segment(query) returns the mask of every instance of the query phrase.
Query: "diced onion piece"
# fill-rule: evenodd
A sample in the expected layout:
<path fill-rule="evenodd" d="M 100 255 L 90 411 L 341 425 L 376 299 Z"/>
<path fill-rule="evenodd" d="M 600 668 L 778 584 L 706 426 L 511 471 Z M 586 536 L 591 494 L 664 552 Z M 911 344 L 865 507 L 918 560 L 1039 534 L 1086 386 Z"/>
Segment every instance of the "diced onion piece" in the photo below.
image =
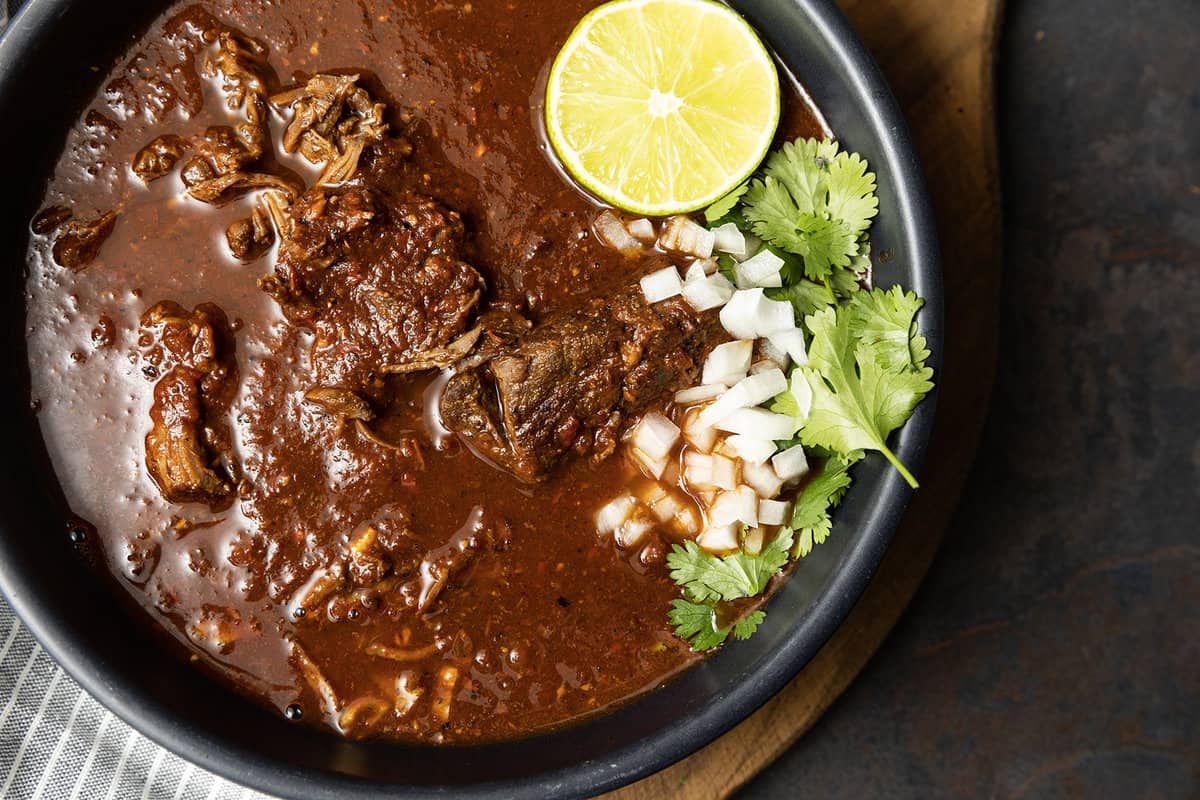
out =
<path fill-rule="evenodd" d="M 771 364 L 782 370 L 786 370 L 791 362 L 790 354 L 785 350 L 775 345 L 770 338 L 763 338 L 758 340 L 759 349 L 764 359 L 758 363 Z"/>
<path fill-rule="evenodd" d="M 737 522 L 753 527 L 758 524 L 758 505 L 759 499 L 754 490 L 748 486 L 740 486 L 733 490 L 720 493 L 709 510 L 709 520 L 711 525 L 722 526 Z"/>
<path fill-rule="evenodd" d="M 714 234 L 685 216 L 681 215 L 669 218 L 657 242 L 666 251 L 703 259 L 712 255 L 715 238 Z"/>
<path fill-rule="evenodd" d="M 739 545 L 738 538 L 741 526 L 736 524 L 729 524 L 722 526 L 715 526 L 711 525 L 704 530 L 696 540 L 698 545 L 706 551 L 718 553 L 736 550 Z"/>
<path fill-rule="evenodd" d="M 705 384 L 677 391 L 674 396 L 674 403 L 686 406 L 710 401 L 715 399 L 725 392 L 728 387 L 724 382 L 712 383 Z"/>
<path fill-rule="evenodd" d="M 640 284 L 644 297 L 648 303 L 656 303 L 681 294 L 682 290 L 682 282 L 676 268 L 671 266 L 646 275 L 641 278 Z"/>
<path fill-rule="evenodd" d="M 752 233 L 744 233 L 747 257 L 751 257 L 759 253 L 763 246 L 763 241 Z"/>
<path fill-rule="evenodd" d="M 726 253 L 735 258 L 741 260 L 747 257 L 745 236 L 735 223 L 726 223 L 712 230 L 714 237 L 714 248 L 718 251 Z"/>
<path fill-rule="evenodd" d="M 770 499 L 762 499 L 759 503 L 758 518 L 761 525 L 785 525 L 792 505 L 788 502 Z"/>
<path fill-rule="evenodd" d="M 743 541 L 742 547 L 745 552 L 750 555 L 757 555 L 761 553 L 764 541 L 764 531 L 760 528 L 756 527 L 747 532 Z M 764 524 L 760 512 L 759 516 L 760 520 L 760 524 Z"/>
<path fill-rule="evenodd" d="M 783 286 L 780 271 L 784 264 L 783 260 L 768 249 L 763 249 L 755 255 L 737 265 L 735 273 L 751 286 L 765 287 L 770 288 Z"/>
<path fill-rule="evenodd" d="M 713 480 L 713 474 L 712 457 L 706 454 L 694 452 L 687 452 L 684 456 L 684 482 L 694 491 L 701 492 L 717 488 Z"/>
<path fill-rule="evenodd" d="M 706 276 L 711 276 L 719 271 L 719 265 L 715 258 L 708 258 L 704 259 L 697 259 L 693 261 L 693 266 L 698 266 Z"/>
<path fill-rule="evenodd" d="M 703 423 L 700 418 L 701 414 L 699 410 L 694 410 L 684 417 L 683 435 L 687 442 L 702 453 L 708 453 L 712 450 L 717 438 L 717 432 L 714 427 Z"/>
<path fill-rule="evenodd" d="M 795 327 L 789 330 L 776 331 L 767 335 L 767 340 L 773 347 L 786 352 L 796 366 L 806 366 L 809 362 L 803 332 Z"/>
<path fill-rule="evenodd" d="M 797 419 L 802 426 L 806 422 L 811 411 L 813 396 L 812 389 L 806 378 L 801 375 L 796 375 L 792 381 L 789 390 L 798 408 Z"/>
<path fill-rule="evenodd" d="M 759 310 L 756 331 L 758 337 L 767 337 L 778 332 L 796 329 L 795 317 L 792 303 L 785 301 L 780 301 L 763 298 Z"/>
<path fill-rule="evenodd" d="M 754 342 L 748 338 L 722 344 L 713 349 L 703 364 L 702 381 L 705 384 L 723 383 L 730 386 L 745 378 L 753 355 Z"/>
<path fill-rule="evenodd" d="M 720 313 L 720 320 L 725 329 L 736 339 L 754 339 L 758 337 L 759 320 L 761 313 L 760 308 L 765 299 L 761 288 L 735 290 Z"/>
<path fill-rule="evenodd" d="M 754 406 L 760 405 L 782 393 L 788 390 L 788 382 L 782 371 L 776 367 L 747 377 L 737 383 L 733 389 L 741 388 L 744 393 L 749 405 Z"/>
<path fill-rule="evenodd" d="M 772 465 L 779 476 L 785 481 L 792 481 L 802 477 L 809 471 L 809 467 L 805 452 L 801 445 L 796 445 L 779 453 L 772 458 Z"/>
<path fill-rule="evenodd" d="M 598 240 L 611 247 L 626 254 L 642 250 L 642 244 L 632 236 L 626 227 L 612 211 L 605 211 L 596 218 L 593 224 L 593 228 Z"/>
<path fill-rule="evenodd" d="M 624 548 L 631 548 L 638 545 L 653 527 L 653 522 L 647 518 L 638 516 L 627 520 L 615 531 L 614 537 L 618 545 Z"/>
<path fill-rule="evenodd" d="M 682 509 L 680 502 L 673 495 L 665 493 L 651 505 L 651 509 L 655 517 L 662 523 L 666 523 L 672 520 Z"/>
<path fill-rule="evenodd" d="M 728 490 L 736 489 L 739 482 L 739 465 L 737 461 L 724 455 L 712 455 L 712 483 L 718 488 Z"/>
<path fill-rule="evenodd" d="M 657 412 L 651 412 L 642 417 L 634 429 L 632 436 L 633 447 L 640 449 L 651 458 L 657 461 L 668 456 L 679 440 L 680 430 L 672 421 L 662 414 Z"/>
<path fill-rule="evenodd" d="M 657 480 L 661 478 L 670 460 L 667 456 L 655 458 L 646 453 L 638 447 L 634 446 L 629 451 L 633 459 L 646 475 Z"/>
<path fill-rule="evenodd" d="M 747 462 L 743 465 L 742 478 L 745 483 L 752 487 L 759 497 L 766 499 L 772 499 L 778 495 L 784 482 L 777 474 L 770 464 L 755 464 Z"/>
<path fill-rule="evenodd" d="M 687 534 L 694 535 L 700 531 L 701 527 L 701 520 L 699 514 L 694 505 L 689 504 L 681 507 L 674 519 L 674 523 L 680 532 Z"/>
<path fill-rule="evenodd" d="M 684 282 L 687 283 L 704 280 L 710 273 L 706 271 L 706 262 L 698 260 L 694 260 L 688 267 L 684 275 Z"/>
<path fill-rule="evenodd" d="M 744 409 L 754 405 L 744 386 L 740 382 L 723 393 L 715 402 L 704 408 L 699 418 L 701 424 L 709 426 L 715 426 L 732 413 L 740 409 Z"/>
<path fill-rule="evenodd" d="M 719 430 L 766 439 L 779 440 L 791 438 L 794 430 L 794 420 L 790 416 L 773 413 L 761 408 L 740 408 L 723 417 L 716 426 Z"/>
<path fill-rule="evenodd" d="M 721 273 L 716 273 L 701 280 L 689 280 L 682 286 L 682 293 L 684 298 L 694 310 L 700 312 L 721 306 L 727 303 L 734 294 L 734 287 Z"/>
<path fill-rule="evenodd" d="M 761 439 L 743 435 L 731 435 L 724 440 L 731 447 L 735 454 L 745 462 L 755 464 L 762 464 L 771 458 L 777 449 L 775 442 L 771 440 Z"/>
<path fill-rule="evenodd" d="M 647 244 L 652 243 L 658 238 L 653 223 L 648 219 L 640 218 L 629 221 L 626 225 L 628 232 L 636 239 L 643 243 Z"/>
<path fill-rule="evenodd" d="M 633 513 L 636 507 L 636 500 L 631 495 L 623 495 L 611 501 L 599 510 L 596 515 L 596 523 L 597 531 L 603 535 L 614 533 Z"/>

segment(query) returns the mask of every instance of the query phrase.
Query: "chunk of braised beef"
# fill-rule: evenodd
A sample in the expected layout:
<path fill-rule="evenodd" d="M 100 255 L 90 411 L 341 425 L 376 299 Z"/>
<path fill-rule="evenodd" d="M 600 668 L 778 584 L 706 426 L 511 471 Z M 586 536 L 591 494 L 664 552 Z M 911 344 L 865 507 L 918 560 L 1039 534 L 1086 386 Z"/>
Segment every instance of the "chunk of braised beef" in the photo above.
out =
<path fill-rule="evenodd" d="M 357 184 L 341 189 L 311 189 L 291 206 L 274 274 L 260 283 L 280 304 L 288 319 L 312 329 L 317 335 L 311 358 L 321 384 L 360 387 L 397 367 L 422 358 L 423 354 L 446 348 L 467 332 L 484 288 L 482 276 L 460 257 L 465 231 L 460 217 L 424 196 L 395 197 Z"/>
<path fill-rule="evenodd" d="M 214 304 L 202 304 L 190 312 L 172 301 L 163 301 L 143 314 L 139 336 L 143 375 L 156 382 L 150 414 L 152 425 L 145 441 L 147 470 L 166 499 L 172 502 L 203 502 L 214 508 L 225 507 L 234 495 L 230 439 L 223 418 L 238 387 L 232 333 L 224 313 Z"/>
<path fill-rule="evenodd" d="M 62 225 L 52 247 L 53 258 L 58 265 L 77 271 L 83 269 L 96 258 L 104 242 L 112 232 L 118 218 L 117 211 L 110 211 L 91 221 L 71 220 Z"/>
<path fill-rule="evenodd" d="M 310 163 L 326 165 L 317 182 L 318 187 L 336 185 L 348 180 L 356 171 L 364 148 L 383 142 L 389 129 L 384 118 L 386 105 L 374 101 L 366 90 L 358 85 L 359 75 L 317 74 L 303 85 L 271 97 L 273 105 L 292 108 L 293 116 L 284 133 L 282 141 L 283 149 L 289 153 L 300 152 Z M 396 146 L 411 152 L 411 146 L 405 140 L 396 140 Z"/>
<path fill-rule="evenodd" d="M 303 397 L 306 401 L 320 408 L 326 413 L 345 419 L 369 421 L 376 416 L 369 403 L 354 391 L 337 387 L 330 387 L 322 386 L 307 391 Z"/>
<path fill-rule="evenodd" d="M 181 137 L 171 134 L 166 134 L 157 137 L 136 153 L 131 167 L 133 172 L 144 182 L 148 183 L 169 173 L 183 155 L 187 148 L 187 144 Z"/>
<path fill-rule="evenodd" d="M 672 391 L 692 383 L 706 353 L 726 337 L 715 313 L 697 314 L 679 299 L 648 305 L 636 283 L 610 298 L 595 298 L 582 308 L 546 322 L 476 366 L 461 371 L 449 381 L 439 402 L 443 423 L 469 443 L 472 448 L 527 482 L 543 479 L 569 451 L 603 460 L 615 450 L 624 421 L 651 405 L 668 399 Z"/>
<path fill-rule="evenodd" d="M 188 194 L 197 200 L 218 205 L 231 201 L 253 190 L 264 189 L 273 189 L 288 195 L 298 193 L 300 189 L 299 182 L 289 176 L 260 172 L 232 172 L 202 180 L 187 187 Z"/>
<path fill-rule="evenodd" d="M 263 203 L 256 203 L 252 210 L 250 217 L 232 222 L 226 231 L 225 238 L 231 253 L 240 260 L 249 261 L 259 258 L 267 252 L 276 239 L 271 217 Z"/>
<path fill-rule="evenodd" d="M 256 98 L 265 98 L 269 93 L 275 75 L 268 62 L 268 49 L 263 43 L 237 31 L 226 29 L 217 33 L 217 44 L 215 52 L 205 66 L 205 72 L 210 75 L 219 75 L 223 80 L 223 86 L 229 107 L 233 109 L 241 107 L 246 101 Z"/>

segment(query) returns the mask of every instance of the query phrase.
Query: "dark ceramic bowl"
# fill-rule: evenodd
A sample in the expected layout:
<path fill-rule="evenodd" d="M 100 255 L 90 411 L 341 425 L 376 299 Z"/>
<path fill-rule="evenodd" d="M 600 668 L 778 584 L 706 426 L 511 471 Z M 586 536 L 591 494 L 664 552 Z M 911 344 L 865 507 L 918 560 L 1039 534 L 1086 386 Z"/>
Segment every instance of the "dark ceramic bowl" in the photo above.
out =
<path fill-rule="evenodd" d="M 4 259 L 2 370 L 6 386 L 0 426 L 3 478 L 0 482 L 0 590 L 49 653 L 89 692 L 144 735 L 211 771 L 273 794 L 296 798 L 364 798 L 444 796 L 502 798 L 579 797 L 609 790 L 665 767 L 701 747 L 741 721 L 783 687 L 818 651 L 850 611 L 883 557 L 911 495 L 908 487 L 882 458 L 870 457 L 856 468 L 856 482 L 837 514 L 835 534 L 808 558 L 770 603 L 767 622 L 752 639 L 729 647 L 668 684 L 609 715 L 533 739 L 486 746 L 441 748 L 351 742 L 287 723 L 206 677 L 157 645 L 75 552 L 67 536 L 61 492 L 50 469 L 27 393 L 22 274 L 29 222 L 66 132 L 104 75 L 91 67 L 110 64 L 163 4 L 141 0 L 116 4 L 81 0 L 34 0 L 11 24 L 0 44 L 0 113 L 9 211 L 0 218 L 0 245 Z M 942 289 L 933 218 L 906 124 L 876 65 L 832 2 L 821 0 L 747 0 L 735 3 L 806 86 L 846 146 L 865 155 L 878 175 L 881 212 L 874 228 L 875 250 L 893 255 L 877 272 L 877 283 L 909 286 L 928 300 L 919 322 L 937 358 L 942 348 Z M 898 436 L 896 452 L 915 471 L 922 463 L 935 409 L 930 397 Z"/>

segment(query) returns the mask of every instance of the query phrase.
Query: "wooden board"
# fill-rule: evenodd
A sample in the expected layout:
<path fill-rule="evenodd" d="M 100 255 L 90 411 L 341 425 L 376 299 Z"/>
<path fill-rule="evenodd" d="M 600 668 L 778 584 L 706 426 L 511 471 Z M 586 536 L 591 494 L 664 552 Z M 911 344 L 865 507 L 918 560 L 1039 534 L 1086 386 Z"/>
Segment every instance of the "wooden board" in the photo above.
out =
<path fill-rule="evenodd" d="M 727 797 L 794 743 L 847 687 L 886 638 L 925 575 L 952 514 L 974 456 L 991 393 L 997 341 L 1001 249 L 998 171 L 995 138 L 993 62 L 1001 0 L 841 0 L 842 8 L 879 61 L 911 124 L 937 210 L 945 270 L 946 310 L 946 346 L 937 419 L 921 487 L 884 562 L 845 624 L 793 682 L 750 718 L 699 753 L 651 777 L 608 796 L 610 800 L 710 800 Z"/>

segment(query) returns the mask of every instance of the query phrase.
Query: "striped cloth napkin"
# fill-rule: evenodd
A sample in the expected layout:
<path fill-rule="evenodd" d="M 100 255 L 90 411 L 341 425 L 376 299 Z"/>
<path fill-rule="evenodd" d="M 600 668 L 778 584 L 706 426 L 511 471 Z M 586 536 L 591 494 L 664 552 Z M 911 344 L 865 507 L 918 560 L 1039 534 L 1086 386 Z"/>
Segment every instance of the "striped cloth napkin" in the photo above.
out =
<path fill-rule="evenodd" d="M 138 734 L 103 707 L 66 675 L 34 639 L 0 598 L 0 798 L 8 800 L 270 800 L 266 796 L 214 776 L 172 754 Z"/>

